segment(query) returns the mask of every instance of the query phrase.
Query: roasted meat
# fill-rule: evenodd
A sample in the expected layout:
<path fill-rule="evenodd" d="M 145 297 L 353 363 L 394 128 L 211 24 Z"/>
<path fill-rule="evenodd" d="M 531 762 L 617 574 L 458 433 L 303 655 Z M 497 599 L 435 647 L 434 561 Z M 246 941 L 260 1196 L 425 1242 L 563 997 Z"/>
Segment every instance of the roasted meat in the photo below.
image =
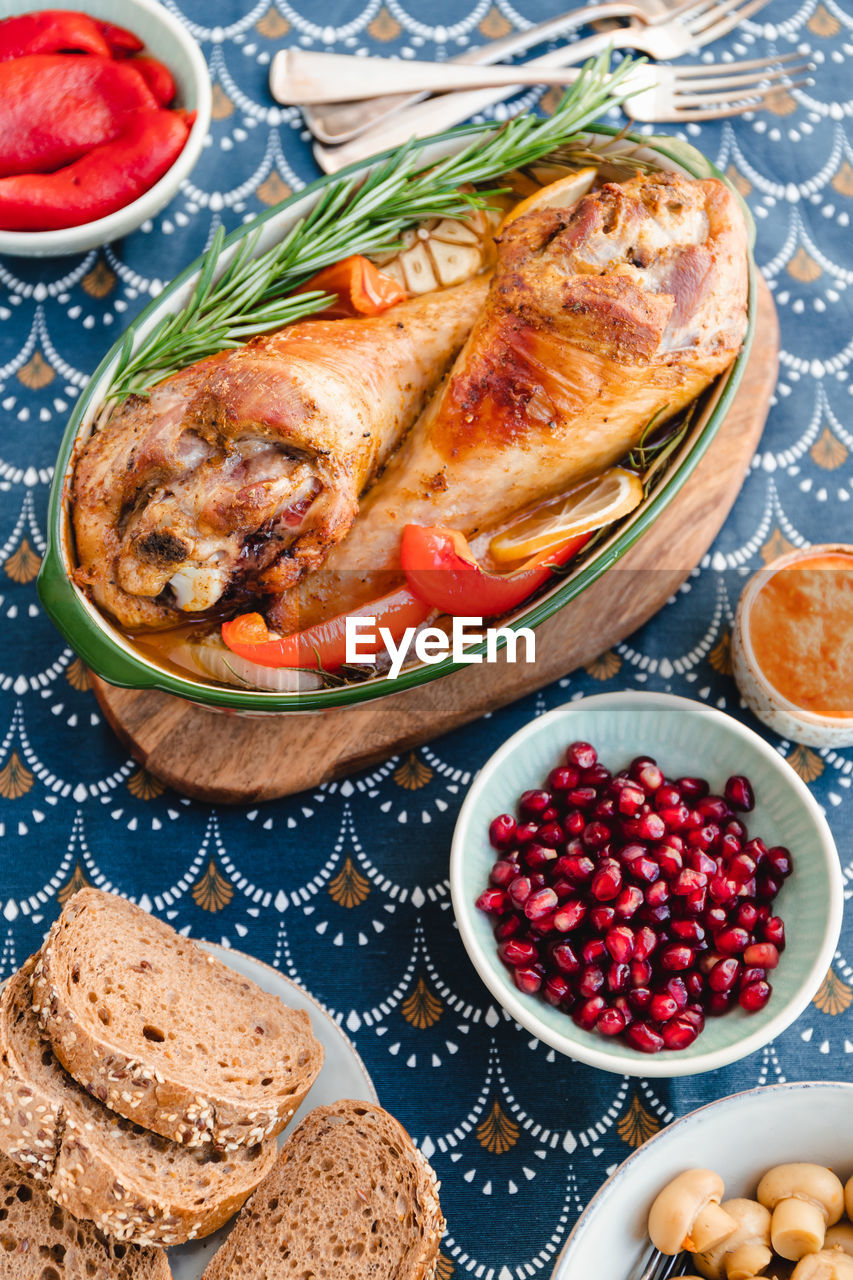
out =
<path fill-rule="evenodd" d="M 636 443 L 652 418 L 661 423 L 684 408 L 733 361 L 745 337 L 748 278 L 746 225 L 736 200 L 722 182 L 656 174 L 602 187 L 568 209 L 542 208 L 511 221 L 498 242 L 498 261 L 487 301 L 450 374 L 362 504 L 355 526 L 318 569 L 277 603 L 270 617 L 287 631 L 348 610 L 385 592 L 399 575 L 398 554 L 404 524 L 445 525 L 473 536 L 617 463 Z"/>
<path fill-rule="evenodd" d="M 392 453 L 457 354 L 485 298 L 488 282 L 479 277 L 455 288 L 410 300 L 373 319 L 305 321 L 189 367 L 155 387 L 149 398 L 132 397 L 113 413 L 84 446 L 75 468 L 71 496 L 78 563 L 75 580 L 127 629 L 164 627 L 210 609 L 225 597 L 231 600 L 287 589 L 346 535 L 355 517 L 360 493 Z"/>

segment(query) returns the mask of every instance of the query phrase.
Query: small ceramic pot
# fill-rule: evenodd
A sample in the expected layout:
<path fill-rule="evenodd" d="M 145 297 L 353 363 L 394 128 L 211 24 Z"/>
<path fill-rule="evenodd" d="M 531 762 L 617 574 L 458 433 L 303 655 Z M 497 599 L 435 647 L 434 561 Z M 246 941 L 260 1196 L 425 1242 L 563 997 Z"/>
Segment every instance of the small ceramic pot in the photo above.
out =
<path fill-rule="evenodd" d="M 776 571 L 822 555 L 849 555 L 853 562 L 853 546 L 840 543 L 830 543 L 806 547 L 779 557 L 749 579 L 742 593 L 736 615 L 732 638 L 732 661 L 734 677 L 744 701 L 758 718 L 773 731 L 786 739 L 814 747 L 841 747 L 853 745 L 853 717 L 831 717 L 813 713 L 793 703 L 771 684 L 756 660 L 751 640 L 750 613 L 759 593 Z"/>

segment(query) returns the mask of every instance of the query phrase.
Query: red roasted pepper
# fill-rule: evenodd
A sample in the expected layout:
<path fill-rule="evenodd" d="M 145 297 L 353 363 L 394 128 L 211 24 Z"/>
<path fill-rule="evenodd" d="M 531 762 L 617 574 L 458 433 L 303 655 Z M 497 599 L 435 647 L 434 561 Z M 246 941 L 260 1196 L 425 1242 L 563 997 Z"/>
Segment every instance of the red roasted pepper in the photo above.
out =
<path fill-rule="evenodd" d="M 29 54 L 74 51 L 112 57 L 111 48 L 103 29 L 107 24 L 100 24 L 84 13 L 66 10 L 46 10 L 9 17 L 0 22 L 0 63 Z M 135 48 L 143 47 L 140 41 Z"/>
<path fill-rule="evenodd" d="M 170 105 L 176 96 L 176 85 L 171 72 L 163 63 L 152 57 L 135 57 L 130 63 L 122 64 L 137 71 L 143 78 L 159 106 L 166 107 Z"/>
<path fill-rule="evenodd" d="M 348 318 L 360 316 L 376 316 L 407 298 L 406 290 L 392 277 L 383 273 L 365 256 L 353 255 L 322 270 L 295 292 L 318 291 L 337 295 L 336 301 L 323 311 L 322 315 L 329 318 Z"/>
<path fill-rule="evenodd" d="M 248 660 L 266 667 L 301 667 L 334 671 L 346 663 L 346 620 L 347 616 L 375 618 L 377 631 L 380 626 L 389 629 L 395 641 L 401 639 L 407 628 L 420 625 L 432 610 L 404 586 L 345 615 L 340 615 L 289 636 L 278 638 L 271 635 L 262 616 L 257 613 L 243 614 L 222 625 L 222 639 L 231 651 Z M 359 647 L 362 654 L 370 647 L 365 637 L 359 637 Z M 378 638 L 373 653 L 385 647 Z"/>
<path fill-rule="evenodd" d="M 136 53 L 143 49 L 144 43 L 133 32 L 112 23 L 96 20 L 98 29 L 108 44 L 113 57 L 118 58 L 126 57 Z"/>
<path fill-rule="evenodd" d="M 100 56 L 36 54 L 0 64 L 0 175 L 50 172 L 74 161 L 93 148 L 116 138 L 126 126 L 129 112 L 156 110 L 158 101 L 134 63 L 118 63 Z"/>
<path fill-rule="evenodd" d="M 506 613 L 524 602 L 535 590 L 553 579 L 551 566 L 566 564 L 590 538 L 590 533 L 578 535 L 559 547 L 543 553 L 512 573 L 494 573 L 483 569 L 474 558 L 464 536 L 457 531 L 438 527 L 424 527 L 410 524 L 405 527 L 402 537 L 400 559 L 410 589 L 426 603 L 450 615 L 490 618 Z"/>
<path fill-rule="evenodd" d="M 185 146 L 194 116 L 180 111 L 151 110 L 133 113 L 116 140 L 95 148 L 75 162 L 53 173 L 17 175 L 0 179 L 0 229 L 36 231 L 62 229 L 87 223 L 112 213 L 130 203 L 151 187 L 172 165 Z"/>

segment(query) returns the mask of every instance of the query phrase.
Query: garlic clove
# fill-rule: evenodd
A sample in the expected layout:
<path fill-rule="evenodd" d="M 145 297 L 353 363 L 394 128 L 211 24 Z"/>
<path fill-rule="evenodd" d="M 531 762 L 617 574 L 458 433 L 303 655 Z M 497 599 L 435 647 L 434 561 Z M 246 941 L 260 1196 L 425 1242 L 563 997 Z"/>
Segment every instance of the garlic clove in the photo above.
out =
<path fill-rule="evenodd" d="M 452 244 L 478 245 L 481 237 L 478 233 L 469 223 L 456 219 L 445 218 L 439 221 L 430 233 L 430 239 Z"/>
<path fill-rule="evenodd" d="M 442 286 L 447 287 L 460 283 L 469 278 L 478 270 L 482 260 L 480 247 L 457 246 L 438 240 L 431 240 L 429 245 L 430 253 L 438 278 Z"/>
<path fill-rule="evenodd" d="M 419 295 L 436 289 L 440 286 L 435 275 L 427 248 L 423 242 L 418 242 L 411 248 L 401 254 L 398 260 L 402 269 L 405 286 L 410 294 Z"/>

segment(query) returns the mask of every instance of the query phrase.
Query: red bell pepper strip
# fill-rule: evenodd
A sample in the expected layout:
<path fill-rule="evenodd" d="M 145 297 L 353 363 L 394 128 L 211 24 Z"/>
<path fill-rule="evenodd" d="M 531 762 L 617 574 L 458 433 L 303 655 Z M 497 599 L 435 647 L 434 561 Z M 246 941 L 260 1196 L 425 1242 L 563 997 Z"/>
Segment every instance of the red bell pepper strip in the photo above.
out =
<path fill-rule="evenodd" d="M 96 19 L 96 24 L 101 34 L 108 44 L 113 57 L 118 58 L 126 57 L 139 52 L 144 46 L 144 42 L 132 32 L 124 28 L 108 22 L 101 21 Z"/>
<path fill-rule="evenodd" d="M 41 231 L 67 228 L 91 222 L 128 205 L 156 183 L 175 161 L 186 143 L 194 116 L 180 111 L 153 110 L 133 113 L 116 139 L 94 149 L 77 161 L 53 173 L 17 175 L 0 179 L 0 228 L 7 230 Z"/>
<path fill-rule="evenodd" d="M 338 294 L 336 300 L 320 314 L 329 318 L 350 318 L 360 316 L 376 316 L 407 298 L 407 291 L 392 277 L 383 273 L 365 256 L 353 255 L 322 270 L 295 292 L 315 291 Z"/>
<path fill-rule="evenodd" d="M 490 618 L 508 612 L 524 602 L 535 590 L 553 579 L 552 566 L 566 564 L 590 538 L 590 533 L 578 535 L 559 547 L 543 553 L 512 573 L 494 573 L 483 569 L 473 556 L 464 536 L 457 531 L 439 527 L 424 527 L 410 524 L 405 527 L 402 537 L 400 559 L 410 589 L 426 603 L 450 615 Z"/>
<path fill-rule="evenodd" d="M 340 615 L 285 637 L 272 637 L 261 614 L 255 613 L 244 614 L 222 624 L 222 638 L 229 649 L 241 657 L 265 667 L 299 667 L 334 671 L 346 663 L 346 617 L 369 617 L 375 619 L 375 631 L 381 626 L 389 629 L 395 641 L 401 639 L 407 628 L 417 626 L 433 611 L 404 586 L 345 615 Z M 359 637 L 360 652 L 378 653 L 384 646 L 377 633 L 375 644 L 371 645 L 367 636 Z"/>
<path fill-rule="evenodd" d="M 131 63 L 118 63 L 98 55 L 31 54 L 0 65 L 0 177 L 16 174 L 51 172 L 80 158 L 93 148 L 116 138 L 127 125 L 129 112 L 155 110 L 159 104 L 140 71 Z"/>
<path fill-rule="evenodd" d="M 52 53 L 72 50 L 111 58 L 111 49 L 100 24 L 84 13 L 65 10 L 45 10 L 7 18 L 0 22 L 0 63 L 33 53 Z"/>
<path fill-rule="evenodd" d="M 135 57 L 130 63 L 122 64 L 134 69 L 142 76 L 159 106 L 168 107 L 174 99 L 176 94 L 176 85 L 171 72 L 163 63 L 152 57 Z"/>

